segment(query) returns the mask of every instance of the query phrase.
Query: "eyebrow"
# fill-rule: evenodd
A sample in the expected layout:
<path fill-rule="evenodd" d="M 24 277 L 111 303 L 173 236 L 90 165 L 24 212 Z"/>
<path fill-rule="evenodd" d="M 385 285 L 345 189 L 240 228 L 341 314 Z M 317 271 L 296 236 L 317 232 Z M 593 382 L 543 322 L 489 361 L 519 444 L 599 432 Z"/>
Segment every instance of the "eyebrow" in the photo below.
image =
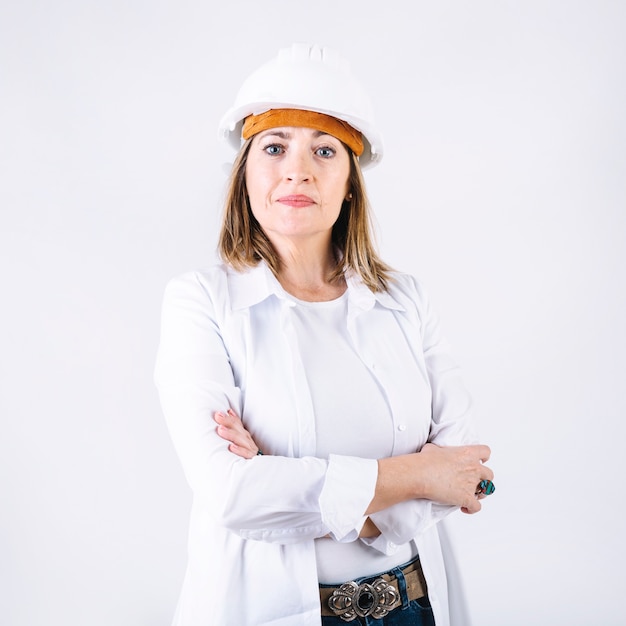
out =
<path fill-rule="evenodd" d="M 268 129 L 267 131 L 263 132 L 259 135 L 259 138 L 262 138 L 270 136 L 276 136 L 282 139 L 288 139 L 292 136 L 290 133 L 282 130 Z M 326 132 L 318 130 L 316 130 L 314 134 L 316 138 L 321 136 L 326 135 L 333 137 L 333 136 Z"/>

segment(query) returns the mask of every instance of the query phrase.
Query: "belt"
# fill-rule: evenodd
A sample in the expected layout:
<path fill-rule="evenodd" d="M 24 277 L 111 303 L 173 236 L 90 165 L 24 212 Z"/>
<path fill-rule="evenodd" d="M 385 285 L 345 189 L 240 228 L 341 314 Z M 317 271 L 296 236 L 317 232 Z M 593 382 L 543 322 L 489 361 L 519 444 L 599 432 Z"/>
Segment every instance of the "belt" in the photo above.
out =
<path fill-rule="evenodd" d="M 359 617 L 372 616 L 376 619 L 380 619 L 396 608 L 402 605 L 402 599 L 396 576 L 391 571 L 374 577 L 358 579 L 363 582 L 350 581 L 336 587 L 328 586 L 320 586 L 321 610 L 321 616 L 337 616 L 346 621 L 351 621 Z M 427 595 L 427 588 L 420 561 L 418 557 L 402 569 L 406 584 L 406 590 L 409 602 Z"/>

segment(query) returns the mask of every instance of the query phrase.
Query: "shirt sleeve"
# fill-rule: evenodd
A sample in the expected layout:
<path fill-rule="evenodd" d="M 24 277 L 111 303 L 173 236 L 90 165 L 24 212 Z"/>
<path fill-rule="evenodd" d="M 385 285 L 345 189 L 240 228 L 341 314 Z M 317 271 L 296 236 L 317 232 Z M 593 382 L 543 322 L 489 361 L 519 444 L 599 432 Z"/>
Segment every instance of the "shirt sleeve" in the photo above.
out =
<path fill-rule="evenodd" d="M 195 497 L 205 499 L 216 522 L 245 538 L 282 543 L 292 543 L 330 534 L 339 541 L 354 540 L 363 522 L 363 515 L 373 496 L 377 475 L 377 461 L 352 457 L 332 456 L 327 460 L 310 457 L 300 459 L 266 455 L 245 460 L 228 451 L 228 443 L 218 436 L 213 416 L 216 411 L 230 408 L 241 413 L 241 391 L 236 385 L 211 298 L 196 274 L 186 274 L 168 282 L 163 299 L 160 339 L 154 374 L 162 408 L 173 443 Z"/>
<path fill-rule="evenodd" d="M 452 446 L 478 443 L 472 416 L 472 399 L 463 381 L 460 367 L 452 357 L 449 343 L 442 334 L 439 316 L 433 310 L 427 295 L 418 283 L 414 283 L 417 295 L 415 299 L 420 313 L 421 325 L 420 337 L 427 373 L 432 394 L 432 411 L 429 442 L 442 446 Z M 365 541 L 372 547 L 386 554 L 392 554 L 400 544 L 406 543 L 430 528 L 459 507 L 444 505 L 423 499 L 402 502 L 369 516 L 382 533 L 379 537 Z"/>

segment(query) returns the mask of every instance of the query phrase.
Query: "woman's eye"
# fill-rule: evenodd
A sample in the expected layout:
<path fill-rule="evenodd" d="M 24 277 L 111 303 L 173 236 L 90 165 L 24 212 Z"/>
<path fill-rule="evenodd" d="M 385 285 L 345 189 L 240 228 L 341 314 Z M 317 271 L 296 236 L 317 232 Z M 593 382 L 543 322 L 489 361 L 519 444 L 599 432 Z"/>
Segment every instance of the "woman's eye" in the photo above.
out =
<path fill-rule="evenodd" d="M 328 158 L 334 156 L 335 152 L 333 148 L 325 146 L 326 147 L 321 147 L 317 149 L 316 153 L 320 156 L 326 158 Z"/>
<path fill-rule="evenodd" d="M 264 151 L 270 155 L 277 155 L 281 154 L 283 150 L 282 146 L 281 146 L 277 144 L 270 144 L 264 148 Z"/>

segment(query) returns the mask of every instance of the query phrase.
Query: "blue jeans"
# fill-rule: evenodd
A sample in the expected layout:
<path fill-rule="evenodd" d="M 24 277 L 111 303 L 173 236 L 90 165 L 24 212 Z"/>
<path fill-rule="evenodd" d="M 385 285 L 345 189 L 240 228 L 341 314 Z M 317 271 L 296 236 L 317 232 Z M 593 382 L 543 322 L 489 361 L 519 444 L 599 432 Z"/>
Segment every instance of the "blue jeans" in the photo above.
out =
<path fill-rule="evenodd" d="M 435 626 L 432 609 L 427 595 L 416 600 L 409 601 L 407 596 L 405 579 L 401 567 L 396 567 L 388 573 L 396 577 L 402 604 L 380 619 L 369 617 L 356 617 L 352 622 L 347 622 L 336 616 L 322 616 L 322 626 L 345 626 L 349 624 L 353 626 Z M 372 580 L 368 578 L 355 581 L 359 584 Z"/>

